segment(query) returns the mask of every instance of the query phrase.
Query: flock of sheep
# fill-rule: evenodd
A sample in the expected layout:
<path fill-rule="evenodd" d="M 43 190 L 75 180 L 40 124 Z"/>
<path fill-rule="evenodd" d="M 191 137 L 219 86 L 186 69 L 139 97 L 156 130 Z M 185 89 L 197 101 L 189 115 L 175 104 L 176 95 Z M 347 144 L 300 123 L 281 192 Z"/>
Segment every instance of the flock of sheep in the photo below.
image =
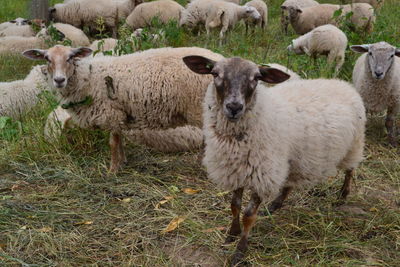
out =
<path fill-rule="evenodd" d="M 259 205 L 264 202 L 270 202 L 269 213 L 279 209 L 292 189 L 321 182 L 336 174 L 338 168 L 345 170 L 345 180 L 340 194 L 343 199 L 349 194 L 354 171 L 363 159 L 366 112 L 381 112 L 387 110 L 386 126 L 389 144 L 397 146 L 397 134 L 395 128 L 395 117 L 400 108 L 400 49 L 385 42 L 366 45 L 353 45 L 351 49 L 362 54 L 357 61 L 353 73 L 353 84 L 335 79 L 303 80 L 296 73 L 278 64 L 259 66 L 252 62 L 238 57 L 228 58 L 206 49 L 196 47 L 151 49 L 122 56 L 90 56 L 97 47 L 97 41 L 89 49 L 89 40 L 80 29 L 84 26 L 95 27 L 95 20 L 101 15 L 115 37 L 118 19 L 126 18 L 126 24 L 134 30 L 148 26 L 155 15 L 164 23 L 172 19 L 179 20 L 181 26 L 193 28 L 203 25 L 208 33 L 210 29 L 220 27 L 220 38 L 242 18 L 248 26 L 267 27 L 267 6 L 262 0 L 252 0 L 244 5 L 218 0 L 193 0 L 184 8 L 172 0 L 162 0 L 146 3 L 129 0 L 69 0 L 50 9 L 50 15 L 57 22 L 53 25 L 72 41 L 72 47 L 57 45 L 45 51 L 46 27 L 35 37 L 23 18 L 0 24 L 0 53 L 22 52 L 27 58 L 47 60 L 47 65 L 36 66 L 24 80 L 0 84 L 0 114 L 16 118 L 35 104 L 36 95 L 43 90 L 53 90 L 61 105 L 49 116 L 46 126 L 46 135 L 57 134 L 65 127 L 99 128 L 110 132 L 111 159 L 110 170 L 116 173 L 126 160 L 123 145 L 123 137 L 162 151 L 178 151 L 200 149 L 205 144 L 204 164 L 211 180 L 223 188 L 233 191 L 232 208 L 233 219 L 226 242 L 231 242 L 241 236 L 231 262 L 233 267 L 241 261 L 248 246 L 248 235 L 255 222 Z M 312 0 L 286 0 L 282 5 L 282 28 L 286 30 L 289 22 L 297 34 L 304 34 L 290 44 L 287 49 L 298 54 L 305 53 L 311 56 L 327 55 L 329 62 L 336 61 L 335 73 L 339 72 L 347 45 L 346 35 L 338 28 L 335 12 L 340 9 L 339 17 L 352 12 L 351 19 L 355 30 L 361 29 L 372 31 L 375 20 L 375 8 L 380 8 L 383 0 L 355 1 L 350 5 L 319 4 Z M 248 188 L 252 194 L 242 218 L 243 230 L 239 223 L 243 190 Z M 109 38 L 106 47 L 113 48 L 118 41 Z M 17 32 L 25 35 L 10 36 Z"/>

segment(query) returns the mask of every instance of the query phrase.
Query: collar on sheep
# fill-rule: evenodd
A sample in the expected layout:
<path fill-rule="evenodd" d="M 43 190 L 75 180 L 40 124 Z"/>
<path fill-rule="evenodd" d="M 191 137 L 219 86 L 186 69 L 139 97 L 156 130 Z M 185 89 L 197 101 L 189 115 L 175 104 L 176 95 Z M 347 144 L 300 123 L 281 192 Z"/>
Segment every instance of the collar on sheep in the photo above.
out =
<path fill-rule="evenodd" d="M 93 99 L 92 96 L 86 96 L 83 100 L 76 102 L 71 102 L 64 104 L 63 104 L 60 106 L 64 109 L 68 109 L 81 106 L 87 105 L 91 105 L 93 103 Z"/>

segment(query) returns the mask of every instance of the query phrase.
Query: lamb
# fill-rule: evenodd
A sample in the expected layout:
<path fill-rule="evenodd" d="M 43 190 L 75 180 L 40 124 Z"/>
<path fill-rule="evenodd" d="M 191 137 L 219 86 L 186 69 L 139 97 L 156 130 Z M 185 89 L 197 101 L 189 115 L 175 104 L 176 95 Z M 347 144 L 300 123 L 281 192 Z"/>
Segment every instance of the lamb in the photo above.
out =
<path fill-rule="evenodd" d="M 246 26 L 246 32 L 247 30 L 249 25 L 254 24 L 252 25 L 256 25 L 264 29 L 267 23 L 268 17 L 268 8 L 264 1 L 260 0 L 253 0 L 251 1 L 246 3 L 245 6 L 250 6 L 254 7 L 258 11 L 260 15 L 260 19 L 256 20 L 250 17 L 245 20 Z"/>
<path fill-rule="evenodd" d="M 339 29 L 335 26 L 327 24 L 327 25 L 320 26 L 307 33 L 292 41 L 292 44 L 288 46 L 288 50 L 293 52 L 297 54 L 307 54 L 315 59 L 319 55 L 328 55 L 328 63 L 331 64 L 336 60 L 335 76 L 339 71 L 344 62 L 345 58 L 345 50 L 346 50 L 348 41 L 346 35 Z"/>
<path fill-rule="evenodd" d="M 82 30 L 75 27 L 71 25 L 62 23 L 54 23 L 52 26 L 56 28 L 62 35 L 65 38 L 71 41 L 71 45 L 74 47 L 85 46 L 89 46 L 90 44 L 89 38 L 86 35 Z M 49 28 L 40 30 L 39 35 L 48 36 L 49 36 L 48 29 Z"/>
<path fill-rule="evenodd" d="M 298 34 L 303 34 L 307 33 L 317 27 L 327 24 L 336 24 L 335 20 L 333 16 L 335 11 L 341 7 L 339 5 L 325 4 L 319 4 L 321 5 L 305 8 L 299 8 L 295 6 L 288 6 L 287 10 L 289 14 L 289 20 L 294 30 Z"/>
<path fill-rule="evenodd" d="M 362 97 L 367 111 L 374 113 L 387 110 L 386 121 L 385 125 L 387 130 L 389 144 L 395 148 L 398 144 L 396 139 L 395 118 L 400 109 L 400 79 L 399 75 L 400 71 L 400 49 L 393 46 L 385 42 L 373 43 L 375 44 L 357 45 L 350 46 L 353 51 L 364 54 L 360 56 L 356 62 L 353 72 L 353 82 L 355 87 Z"/>
<path fill-rule="evenodd" d="M 157 16 L 160 22 L 166 24 L 168 21 L 175 20 L 179 22 L 180 14 L 184 9 L 181 5 L 174 1 L 170 0 L 159 0 L 157 1 L 149 2 L 141 4 L 136 8 L 132 12 L 126 19 L 126 24 L 133 29 L 144 28 L 142 27 L 150 26 L 153 18 Z"/>
<path fill-rule="evenodd" d="M 208 6 L 208 10 L 207 12 L 205 26 L 208 35 L 212 28 L 221 27 L 220 33 L 219 35 L 220 39 L 223 39 L 225 33 L 228 29 L 233 27 L 236 23 L 242 19 L 250 18 L 256 20 L 260 20 L 261 16 L 255 7 L 251 6 L 240 6 L 229 2 L 221 1 L 212 1 Z"/>
<path fill-rule="evenodd" d="M 0 82 L 0 116 L 6 116 L 11 117 L 15 119 L 19 119 L 22 115 L 35 105 L 37 104 L 39 100 L 38 96 L 42 91 L 50 89 L 49 88 L 46 75 L 46 66 L 42 65 L 38 65 L 33 68 L 25 79 L 16 81 L 8 82 Z"/>
<path fill-rule="evenodd" d="M 67 23 L 79 28 L 86 25 L 93 29 L 96 29 L 96 21 L 101 17 L 103 18 L 106 26 L 111 29 L 114 39 L 117 34 L 117 26 L 119 19 L 126 19 L 128 16 L 138 4 L 142 2 L 141 0 L 123 0 L 119 1 L 99 0 L 81 0 L 79 1 L 68 1 L 67 3 L 57 4 L 49 10 L 50 14 L 50 18 L 58 22 Z"/>
<path fill-rule="evenodd" d="M 205 55 L 219 61 L 223 56 L 201 48 L 170 48 L 150 49 L 142 52 L 116 57 L 88 57 L 93 50 L 86 48 L 72 48 L 58 45 L 48 50 L 29 50 L 23 53 L 27 57 L 33 59 L 44 59 L 48 60 L 49 79 L 63 108 L 67 110 L 78 127 L 85 128 L 99 128 L 110 132 L 111 160 L 110 171 L 114 172 L 118 170 L 125 159 L 122 142 L 122 131 L 158 131 L 190 126 L 198 127 L 198 131 L 194 133 L 193 142 L 186 142 L 192 147 L 186 147 L 187 150 L 200 148 L 202 144 L 202 138 L 198 136 L 202 122 L 201 103 L 203 99 L 207 85 L 211 81 L 210 77 L 195 74 L 186 68 L 181 57 L 193 54 Z M 152 142 L 157 150 L 157 143 L 165 142 L 174 145 L 170 140 L 146 140 Z M 190 139 L 191 132 L 182 130 L 181 134 L 186 134 L 185 138 Z M 182 146 L 174 135 L 165 135 L 174 138 L 178 142 L 175 146 Z"/>
<path fill-rule="evenodd" d="M 353 87 L 345 81 L 323 79 L 291 81 L 269 88 L 258 83 L 259 80 L 278 83 L 286 80 L 288 75 L 276 69 L 259 67 L 252 62 L 239 58 L 231 58 L 218 61 L 199 56 L 190 56 L 183 59 L 190 69 L 199 74 L 212 74 L 214 78 L 206 93 L 203 108 L 204 123 L 203 128 L 206 146 L 203 162 L 210 179 L 225 190 L 233 190 L 231 206 L 233 218 L 226 242 L 232 242 L 236 236 L 241 236 L 230 266 L 237 266 L 247 249 L 249 233 L 255 222 L 258 208 L 262 202 L 273 200 L 269 207 L 270 214 L 280 208 L 288 195 L 293 188 L 311 185 L 327 180 L 328 176 L 335 175 L 338 167 L 345 170 L 345 179 L 340 197 L 345 198 L 349 193 L 353 173 L 363 157 L 364 135 L 366 118 L 362 99 Z M 242 232 L 239 220 L 243 190 L 248 188 L 251 192 L 250 202 L 244 212 L 242 220 L 244 227 Z"/>
<path fill-rule="evenodd" d="M 366 3 L 354 3 L 356 4 L 351 4 L 342 6 L 342 17 L 346 16 L 349 12 L 353 12 L 352 16 L 350 18 L 351 23 L 355 26 L 355 29 L 359 29 L 364 30 L 369 33 L 373 32 L 373 28 L 376 18 L 374 10 L 372 6 Z"/>
<path fill-rule="evenodd" d="M 290 6 L 294 6 L 299 8 L 303 8 L 315 6 L 319 5 L 320 4 L 316 1 L 312 0 L 287 0 L 283 2 L 281 6 L 281 24 L 282 28 L 285 32 L 287 35 L 287 31 L 289 23 L 289 17 L 287 13 L 287 8 Z"/>
<path fill-rule="evenodd" d="M 365 3 L 370 4 L 373 8 L 378 9 L 384 4 L 384 0 L 352 0 L 352 3 Z"/>

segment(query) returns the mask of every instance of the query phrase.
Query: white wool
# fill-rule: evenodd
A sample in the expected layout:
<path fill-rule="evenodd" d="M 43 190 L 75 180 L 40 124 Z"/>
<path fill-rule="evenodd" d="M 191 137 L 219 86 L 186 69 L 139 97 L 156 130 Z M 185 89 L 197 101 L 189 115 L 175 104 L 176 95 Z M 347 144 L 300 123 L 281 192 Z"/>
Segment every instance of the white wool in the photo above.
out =
<path fill-rule="evenodd" d="M 20 116 L 34 106 L 38 101 L 38 96 L 41 92 L 45 90 L 49 90 L 49 88 L 46 75 L 44 74 L 45 70 L 45 66 L 39 65 L 40 66 L 35 66 L 24 80 L 21 80 L 9 82 L 0 82 L 0 116 L 7 116 L 18 119 Z"/>
<path fill-rule="evenodd" d="M 263 28 L 267 25 L 268 17 L 268 8 L 264 1 L 260 0 L 251 0 L 244 5 L 247 6 L 251 6 L 257 9 L 261 17 L 258 20 L 250 17 L 245 20 L 247 26 L 251 24 L 256 25 Z"/>
<path fill-rule="evenodd" d="M 356 168 L 363 157 L 365 121 L 365 110 L 360 96 L 349 83 L 338 80 L 315 79 L 317 80 L 298 80 L 284 83 L 267 89 L 261 83 L 257 86 L 254 106 L 244 114 L 237 122 L 233 123 L 228 121 L 216 99 L 216 89 L 212 82 L 208 88 L 203 106 L 204 118 L 204 130 L 206 146 L 205 155 L 203 162 L 206 168 L 210 179 L 225 190 L 234 190 L 242 187 L 250 189 L 255 192 L 265 201 L 274 199 L 284 186 L 302 186 L 316 184 L 337 173 L 337 168 L 350 169 Z"/>
<path fill-rule="evenodd" d="M 18 26 L 14 24 L 8 27 L 3 30 L 0 30 L 0 37 L 12 36 L 31 37 L 35 36 L 36 35 L 31 26 L 30 25 L 26 25 Z"/>

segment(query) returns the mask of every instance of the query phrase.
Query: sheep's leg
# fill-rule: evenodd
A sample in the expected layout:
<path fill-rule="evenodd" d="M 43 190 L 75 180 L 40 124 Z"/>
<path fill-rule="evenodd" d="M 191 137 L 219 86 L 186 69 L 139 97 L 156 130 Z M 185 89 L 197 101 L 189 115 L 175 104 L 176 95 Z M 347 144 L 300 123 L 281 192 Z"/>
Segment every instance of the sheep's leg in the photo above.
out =
<path fill-rule="evenodd" d="M 117 172 L 121 166 L 124 159 L 120 157 L 124 155 L 123 149 L 122 138 L 121 133 L 117 132 L 113 132 L 110 134 L 110 138 L 109 142 L 111 150 L 111 165 L 109 171 L 113 173 Z"/>
<path fill-rule="evenodd" d="M 243 259 L 244 255 L 248 248 L 248 237 L 251 229 L 254 225 L 257 217 L 257 212 L 260 205 L 262 201 L 261 200 L 257 193 L 252 193 L 250 201 L 244 212 L 242 220 L 243 224 L 243 229 L 240 240 L 237 246 L 231 262 L 231 266 L 235 266 Z"/>
<path fill-rule="evenodd" d="M 387 110 L 387 115 L 385 125 L 387 130 L 388 140 L 389 144 L 394 147 L 397 147 L 398 144 L 396 140 L 395 120 L 395 117 L 397 113 L 399 108 L 397 107 L 389 107 Z"/>
<path fill-rule="evenodd" d="M 225 241 L 225 245 L 226 244 L 233 242 L 236 238 L 238 236 L 241 234 L 240 220 L 240 216 L 242 200 L 243 192 L 243 188 L 240 188 L 232 192 L 234 193 L 233 194 L 231 204 L 232 220 L 229 232 L 227 237 Z"/>
<path fill-rule="evenodd" d="M 348 169 L 350 170 L 346 170 L 345 174 L 345 178 L 341 191 L 340 195 L 340 199 L 341 199 L 345 200 L 350 192 L 351 188 L 351 182 L 354 175 L 354 169 Z"/>
<path fill-rule="evenodd" d="M 284 187 L 281 192 L 279 196 L 274 200 L 271 203 L 268 207 L 268 210 L 270 214 L 271 214 L 282 207 L 283 205 L 283 203 L 287 198 L 289 194 L 292 190 L 294 188 L 290 187 Z"/>

